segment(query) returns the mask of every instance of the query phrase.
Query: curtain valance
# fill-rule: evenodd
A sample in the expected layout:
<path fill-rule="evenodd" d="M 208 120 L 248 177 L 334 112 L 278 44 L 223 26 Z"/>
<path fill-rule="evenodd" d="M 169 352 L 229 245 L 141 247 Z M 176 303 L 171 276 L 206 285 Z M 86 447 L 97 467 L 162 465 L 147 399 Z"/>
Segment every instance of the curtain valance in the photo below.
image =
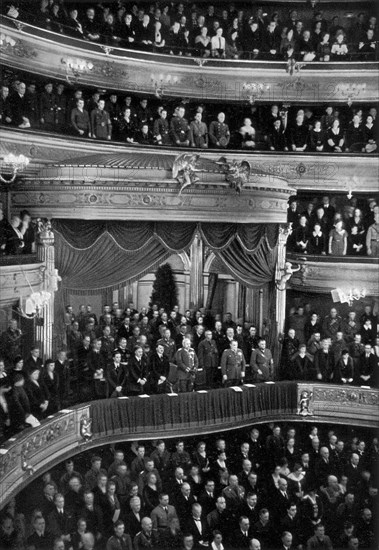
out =
<path fill-rule="evenodd" d="M 126 281 L 136 280 L 148 272 L 152 271 L 173 253 L 179 253 L 189 248 L 196 231 L 200 233 L 205 243 L 221 261 L 228 273 L 247 286 L 259 287 L 273 279 L 275 265 L 278 225 L 250 224 L 175 222 L 96 221 L 78 220 L 57 220 L 52 223 L 56 237 L 56 264 L 66 289 L 79 290 L 91 290 L 112 287 Z"/>

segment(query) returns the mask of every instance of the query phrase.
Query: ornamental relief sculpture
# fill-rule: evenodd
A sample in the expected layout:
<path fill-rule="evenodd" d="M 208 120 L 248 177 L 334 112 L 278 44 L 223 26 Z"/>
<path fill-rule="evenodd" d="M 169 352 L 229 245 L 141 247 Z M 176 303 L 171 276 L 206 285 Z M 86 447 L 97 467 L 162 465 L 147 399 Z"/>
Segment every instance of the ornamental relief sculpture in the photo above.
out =
<path fill-rule="evenodd" d="M 313 387 L 313 393 L 314 401 L 322 401 L 330 403 L 334 405 L 337 404 L 352 406 L 357 407 L 364 405 L 375 406 L 379 406 L 379 393 L 374 391 L 356 388 L 331 388 Z"/>

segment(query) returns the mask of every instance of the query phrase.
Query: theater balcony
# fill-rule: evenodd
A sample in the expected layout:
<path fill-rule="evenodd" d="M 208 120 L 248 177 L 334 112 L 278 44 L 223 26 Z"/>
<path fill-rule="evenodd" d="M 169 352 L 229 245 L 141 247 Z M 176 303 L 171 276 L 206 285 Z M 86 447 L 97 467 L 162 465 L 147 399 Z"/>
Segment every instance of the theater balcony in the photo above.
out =
<path fill-rule="evenodd" d="M 25 304 L 25 298 L 31 294 L 31 289 L 35 292 L 42 290 L 45 266 L 44 262 L 38 260 L 37 254 L 26 254 L 24 255 L 0 256 L 0 307 L 5 308 L 13 305 L 17 303 Z"/>
<path fill-rule="evenodd" d="M 207 392 L 148 396 L 102 400 L 66 409 L 43 421 L 39 427 L 27 429 L 0 446 L 0 474 L 2 481 L 2 500 L 4 505 L 33 479 L 63 460 L 89 449 L 121 441 L 144 440 L 215 433 L 261 423 L 280 421 L 323 423 L 343 424 L 373 428 L 377 426 L 379 419 L 379 390 L 365 387 L 346 387 L 316 383 L 279 382 L 262 384 L 252 387 L 243 386 L 238 393 L 231 388 L 214 390 Z"/>
<path fill-rule="evenodd" d="M 39 75 L 65 81 L 76 86 L 92 86 L 101 88 L 162 96 L 232 102 L 239 101 L 287 102 L 306 103 L 340 102 L 369 103 L 377 100 L 377 62 L 358 61 L 302 64 L 300 71 L 289 71 L 286 62 L 266 61 L 220 60 L 181 56 L 181 57 L 129 50 L 101 45 L 61 35 L 3 16 L 0 19 L 2 26 L 2 37 L 0 47 L 3 64 L 17 70 L 24 70 Z"/>
<path fill-rule="evenodd" d="M 199 221 L 212 221 L 222 211 L 225 221 L 246 222 L 285 222 L 288 197 L 300 190 L 346 191 L 353 188 L 355 192 L 375 193 L 377 189 L 378 167 L 377 157 L 349 154 L 338 155 L 294 153 L 290 155 L 276 152 L 244 152 L 239 150 L 215 151 L 199 151 L 197 182 L 184 188 L 180 194 L 181 185 L 173 176 L 174 159 L 181 153 L 194 154 L 194 150 L 134 146 L 76 138 L 26 130 L 0 128 L 0 157 L 10 153 L 28 156 L 30 163 L 14 184 L 8 186 L 10 203 L 14 209 L 27 208 L 35 216 L 69 218 L 81 217 L 85 219 L 95 219 L 110 215 L 115 219 L 125 219 L 126 211 L 131 219 L 140 219 L 141 209 L 152 219 L 164 219 L 168 212 L 170 219 L 195 219 Z M 249 161 L 251 168 L 249 180 L 239 196 L 231 189 L 219 164 L 220 156 L 225 156 L 228 161 Z"/>
<path fill-rule="evenodd" d="M 342 256 L 342 257 L 330 256 L 302 255 L 287 253 L 287 259 L 296 265 L 300 266 L 300 270 L 294 273 L 290 281 L 290 289 L 298 291 L 323 294 L 331 292 L 339 288 L 343 290 L 347 287 L 361 291 L 364 287 L 365 295 L 374 297 L 379 296 L 378 279 L 378 271 L 379 259 L 367 257 L 356 257 Z"/>

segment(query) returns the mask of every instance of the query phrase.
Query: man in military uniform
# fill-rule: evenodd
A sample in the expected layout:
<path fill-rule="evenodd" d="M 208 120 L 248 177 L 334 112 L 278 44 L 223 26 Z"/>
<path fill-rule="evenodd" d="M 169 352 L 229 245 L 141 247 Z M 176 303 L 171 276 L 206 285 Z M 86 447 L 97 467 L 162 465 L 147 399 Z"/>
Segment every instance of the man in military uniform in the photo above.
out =
<path fill-rule="evenodd" d="M 190 127 L 192 143 L 191 142 L 192 147 L 203 148 L 208 148 L 208 129 L 206 124 L 202 120 L 202 115 L 199 111 L 195 115 L 194 120 L 191 122 Z"/>
<path fill-rule="evenodd" d="M 64 85 L 61 83 L 59 83 L 56 90 L 55 99 L 55 127 L 57 131 L 62 132 L 66 130 L 67 110 L 67 99 Z"/>
<path fill-rule="evenodd" d="M 40 119 L 41 127 L 46 130 L 52 131 L 55 127 L 55 95 L 53 92 L 53 83 L 49 82 L 45 84 L 44 90 L 41 94 L 40 101 Z"/>
<path fill-rule="evenodd" d="M 242 350 L 238 348 L 238 344 L 236 340 L 232 340 L 230 344 L 230 349 L 226 349 L 222 355 L 221 360 L 222 382 L 228 387 L 241 384 L 245 376 L 245 369 L 246 365 L 244 356 Z"/>
<path fill-rule="evenodd" d="M 114 139 L 119 137 L 119 121 L 122 115 L 121 109 L 118 103 L 118 98 L 116 94 L 111 94 L 108 101 L 106 103 L 105 109 L 108 113 L 111 121 Z"/>
<path fill-rule="evenodd" d="M 163 334 L 163 338 L 162 338 L 158 340 L 156 346 L 160 345 L 162 346 L 164 350 L 164 354 L 168 359 L 170 363 L 173 363 L 175 360 L 176 347 L 174 339 L 171 338 L 171 333 L 170 329 L 166 328 Z"/>
<path fill-rule="evenodd" d="M 196 373 L 198 366 L 198 359 L 193 348 L 192 349 L 190 339 L 184 337 L 183 342 L 183 347 L 178 350 L 176 354 L 178 385 L 179 392 L 188 392 L 192 391 Z"/>
<path fill-rule="evenodd" d="M 205 338 L 199 344 L 198 349 L 198 353 L 199 369 L 205 369 L 206 383 L 207 388 L 214 388 L 216 383 L 216 379 L 217 371 L 219 360 L 219 355 L 217 347 L 215 340 L 213 340 L 211 331 L 207 330 L 205 333 Z"/>
<path fill-rule="evenodd" d="M 104 99 L 99 99 L 97 108 L 96 108 L 91 111 L 91 119 L 92 137 L 96 139 L 111 140 L 111 136 L 112 128 L 111 121 L 108 113 L 105 109 L 105 103 Z"/>
<path fill-rule="evenodd" d="M 191 137 L 191 132 L 188 123 L 187 119 L 184 118 L 185 110 L 184 106 L 180 106 L 176 111 L 176 115 L 171 120 L 170 127 L 173 141 L 176 145 L 188 147 L 190 145 Z"/>
<path fill-rule="evenodd" d="M 227 148 L 230 140 L 230 131 L 228 126 L 225 122 L 225 114 L 222 112 L 220 112 L 217 117 L 217 121 L 212 121 L 209 128 L 209 137 L 211 144 L 211 146 L 219 148 Z"/>
<path fill-rule="evenodd" d="M 272 378 L 273 360 L 272 355 L 270 350 L 266 348 L 266 343 L 265 339 L 261 338 L 258 342 L 258 348 L 252 350 L 252 352 L 250 360 L 250 364 L 254 381 L 258 382 L 262 382 L 267 381 Z"/>

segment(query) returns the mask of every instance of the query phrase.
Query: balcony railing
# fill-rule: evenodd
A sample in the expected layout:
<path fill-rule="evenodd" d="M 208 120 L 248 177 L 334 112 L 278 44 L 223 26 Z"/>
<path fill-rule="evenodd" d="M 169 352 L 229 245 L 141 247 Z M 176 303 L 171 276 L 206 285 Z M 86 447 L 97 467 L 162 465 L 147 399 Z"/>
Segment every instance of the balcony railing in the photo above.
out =
<path fill-rule="evenodd" d="M 352 62 L 311 63 L 291 73 L 285 61 L 220 60 L 142 52 L 107 46 L 68 37 L 38 28 L 3 16 L 0 20 L 3 27 L 4 39 L 0 48 L 3 64 L 18 69 L 66 81 L 71 85 L 80 86 L 86 85 L 108 89 L 151 94 L 157 93 L 157 81 L 160 95 L 166 97 L 191 98 L 224 101 L 300 102 L 306 103 L 324 102 L 361 103 L 377 102 L 377 62 Z"/>
<path fill-rule="evenodd" d="M 156 395 L 143 398 L 136 397 L 97 401 L 64 410 L 44 421 L 38 427 L 25 430 L 4 444 L 0 449 L 1 502 L 3 506 L 33 479 L 67 458 L 91 448 L 120 441 L 131 441 L 199 435 L 203 433 L 213 433 L 267 422 L 296 421 L 315 423 L 319 422 L 350 425 L 376 428 L 379 420 L 379 389 L 311 383 L 281 382 L 266 384 L 259 384 L 255 387 L 242 387 L 240 393 L 230 389 L 213 390 L 206 393 L 196 393 L 173 395 Z"/>

